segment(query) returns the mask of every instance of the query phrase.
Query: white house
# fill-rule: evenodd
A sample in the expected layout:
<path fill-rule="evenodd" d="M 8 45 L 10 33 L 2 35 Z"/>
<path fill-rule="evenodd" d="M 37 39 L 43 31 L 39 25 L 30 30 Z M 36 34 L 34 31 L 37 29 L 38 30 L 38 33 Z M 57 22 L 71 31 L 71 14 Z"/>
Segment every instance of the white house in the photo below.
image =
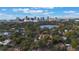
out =
<path fill-rule="evenodd" d="M 5 40 L 1 42 L 0 41 L 0 45 L 6 45 L 12 41 L 9 39 L 7 39 Z"/>

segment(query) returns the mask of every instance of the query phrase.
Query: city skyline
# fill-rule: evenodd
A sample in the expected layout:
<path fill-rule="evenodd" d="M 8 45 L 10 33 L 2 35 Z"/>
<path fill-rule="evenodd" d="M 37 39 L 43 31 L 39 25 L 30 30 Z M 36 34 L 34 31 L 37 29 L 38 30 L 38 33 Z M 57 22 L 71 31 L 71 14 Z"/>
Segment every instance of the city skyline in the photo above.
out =
<path fill-rule="evenodd" d="M 24 18 L 25 16 L 36 17 L 34 16 L 38 17 L 36 16 L 41 17 L 48 17 L 46 16 L 55 17 L 61 17 L 59 18 L 64 17 L 62 18 L 66 17 L 65 18 L 75 17 L 79 17 L 79 7 L 44 7 L 46 8 L 42 7 L 0 7 L 0 20 L 3 19 L 9 20 L 10 19 L 15 19 L 17 17 Z"/>

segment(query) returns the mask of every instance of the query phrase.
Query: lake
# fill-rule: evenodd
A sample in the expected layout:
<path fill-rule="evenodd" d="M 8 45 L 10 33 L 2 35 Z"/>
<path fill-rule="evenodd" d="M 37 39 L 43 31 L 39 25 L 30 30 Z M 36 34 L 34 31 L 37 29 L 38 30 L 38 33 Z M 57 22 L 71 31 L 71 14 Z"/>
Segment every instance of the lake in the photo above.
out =
<path fill-rule="evenodd" d="M 56 28 L 59 26 L 55 25 L 40 25 L 41 30 L 42 29 L 47 28 L 49 29 Z"/>

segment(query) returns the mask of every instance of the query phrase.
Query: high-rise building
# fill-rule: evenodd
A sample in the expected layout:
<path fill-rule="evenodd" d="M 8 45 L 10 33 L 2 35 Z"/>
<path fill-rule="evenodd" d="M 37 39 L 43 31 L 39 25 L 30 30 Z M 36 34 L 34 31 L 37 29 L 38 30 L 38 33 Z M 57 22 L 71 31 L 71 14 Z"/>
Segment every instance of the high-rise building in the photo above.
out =
<path fill-rule="evenodd" d="M 28 20 L 28 16 L 26 16 L 25 19 Z"/>
<path fill-rule="evenodd" d="M 37 17 L 34 17 L 35 20 L 37 20 Z"/>
<path fill-rule="evenodd" d="M 47 20 L 49 20 L 49 18 L 51 17 L 47 16 Z"/>

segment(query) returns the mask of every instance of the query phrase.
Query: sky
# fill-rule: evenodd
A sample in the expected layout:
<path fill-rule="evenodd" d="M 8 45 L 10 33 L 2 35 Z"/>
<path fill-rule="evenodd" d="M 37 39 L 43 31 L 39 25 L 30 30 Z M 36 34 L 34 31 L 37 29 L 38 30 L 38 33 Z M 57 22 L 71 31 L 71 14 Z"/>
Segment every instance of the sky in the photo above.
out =
<path fill-rule="evenodd" d="M 67 18 L 73 17 L 71 18 L 77 17 L 78 19 L 79 15 L 79 7 L 44 7 L 46 8 L 42 7 L 0 7 L 0 20 L 6 19 L 4 20 L 16 19 L 16 17 L 24 18 L 26 16 L 35 17 L 33 16 L 42 17 L 48 17 L 46 16 L 54 17 Z"/>

